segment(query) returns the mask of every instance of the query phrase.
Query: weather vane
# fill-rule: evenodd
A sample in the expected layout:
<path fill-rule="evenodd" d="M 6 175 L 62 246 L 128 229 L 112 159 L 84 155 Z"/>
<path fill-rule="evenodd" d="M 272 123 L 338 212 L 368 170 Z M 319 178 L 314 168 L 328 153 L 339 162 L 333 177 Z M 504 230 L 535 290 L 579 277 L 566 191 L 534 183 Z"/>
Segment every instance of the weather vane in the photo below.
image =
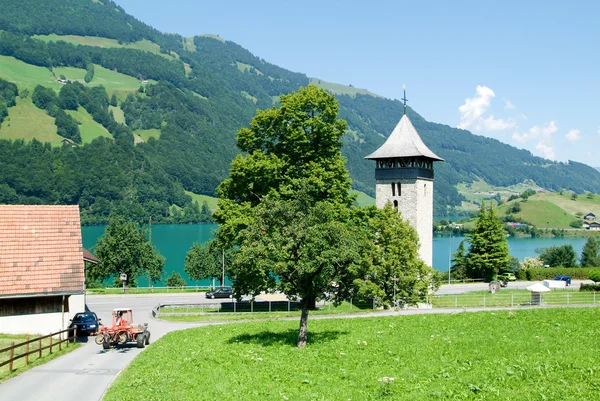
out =
<path fill-rule="evenodd" d="M 407 106 L 406 104 L 408 100 L 406 97 L 406 86 L 407 85 L 403 84 L 404 97 L 400 100 L 403 100 L 404 104 L 404 115 L 406 115 L 406 110 Z"/>

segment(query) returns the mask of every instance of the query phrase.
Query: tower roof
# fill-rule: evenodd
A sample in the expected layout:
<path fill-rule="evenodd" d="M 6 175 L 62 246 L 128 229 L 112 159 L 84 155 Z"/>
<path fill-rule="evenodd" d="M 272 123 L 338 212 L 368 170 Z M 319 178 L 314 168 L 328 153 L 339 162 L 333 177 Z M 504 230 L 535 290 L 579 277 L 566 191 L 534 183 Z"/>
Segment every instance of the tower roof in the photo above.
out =
<path fill-rule="evenodd" d="M 418 133 L 412 124 L 408 116 L 405 113 L 385 143 L 381 147 L 371 154 L 365 157 L 365 159 L 397 158 L 404 157 L 424 157 L 438 161 L 445 161 L 431 151 L 423 142 Z"/>

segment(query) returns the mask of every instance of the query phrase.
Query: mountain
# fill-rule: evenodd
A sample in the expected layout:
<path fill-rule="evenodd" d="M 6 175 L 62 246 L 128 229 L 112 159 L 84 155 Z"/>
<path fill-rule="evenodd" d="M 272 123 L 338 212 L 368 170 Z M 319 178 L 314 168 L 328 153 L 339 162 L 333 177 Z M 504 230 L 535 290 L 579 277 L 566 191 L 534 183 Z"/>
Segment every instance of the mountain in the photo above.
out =
<path fill-rule="evenodd" d="M 276 106 L 280 95 L 293 91 L 312 82 L 335 93 L 340 105 L 340 117 L 349 122 L 343 150 L 355 189 L 374 196 L 374 165 L 363 158 L 383 143 L 401 116 L 402 104 L 359 89 L 326 82 L 273 65 L 234 43 L 212 35 L 189 38 L 160 32 L 129 15 L 110 0 L 23 0 L 19 2 L 0 0 L 0 114 L 0 181 L 0 203 L 79 203 L 84 223 L 103 223 L 112 211 L 123 212 L 142 220 L 152 215 L 155 222 L 191 222 L 203 215 L 188 193 L 215 195 L 216 186 L 227 176 L 230 163 L 237 153 L 235 138 L 237 130 L 249 123 L 256 110 Z M 447 162 L 436 164 L 435 208 L 442 213 L 450 206 L 460 206 L 465 197 L 456 189 L 459 184 L 483 181 L 493 186 L 511 186 L 530 180 L 544 189 L 600 192 L 600 171 L 576 162 L 558 163 L 538 157 L 495 140 L 425 120 L 410 108 L 409 116 L 427 145 Z"/>

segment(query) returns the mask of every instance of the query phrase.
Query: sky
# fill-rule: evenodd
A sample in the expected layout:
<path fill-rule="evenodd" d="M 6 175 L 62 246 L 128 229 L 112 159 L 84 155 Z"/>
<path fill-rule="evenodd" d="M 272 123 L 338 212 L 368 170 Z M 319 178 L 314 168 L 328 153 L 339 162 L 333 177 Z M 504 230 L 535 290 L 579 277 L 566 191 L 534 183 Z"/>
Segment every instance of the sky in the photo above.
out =
<path fill-rule="evenodd" d="M 600 1 L 588 1 L 459 1 L 353 1 L 305 0 L 301 2 L 261 0 L 248 1 L 160 0 L 114 0 L 128 13 L 163 32 L 177 33 L 187 37 L 209 33 L 237 43 L 267 61 L 287 69 L 332 82 L 348 84 L 394 99 L 402 98 L 402 84 L 406 85 L 409 105 L 427 120 L 469 130 L 475 134 L 491 137 L 546 158 L 561 161 L 573 160 L 600 167 L 600 104 L 598 100 L 600 63 Z"/>

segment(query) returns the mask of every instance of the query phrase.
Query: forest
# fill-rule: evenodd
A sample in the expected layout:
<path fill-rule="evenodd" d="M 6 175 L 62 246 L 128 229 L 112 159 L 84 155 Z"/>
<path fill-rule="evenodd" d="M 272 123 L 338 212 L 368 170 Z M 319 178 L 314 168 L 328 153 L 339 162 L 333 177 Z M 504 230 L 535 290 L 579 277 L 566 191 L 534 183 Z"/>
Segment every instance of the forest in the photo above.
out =
<path fill-rule="evenodd" d="M 0 159 L 0 186 L 4 186 L 1 203 L 79 203 L 87 222 L 105 222 L 110 211 L 123 207 L 136 216 L 159 213 L 165 221 L 176 221 L 180 210 L 195 208 L 183 190 L 214 196 L 217 185 L 228 175 L 230 163 L 239 151 L 234 145 L 237 130 L 248 125 L 256 110 L 277 106 L 279 96 L 309 84 L 306 74 L 289 71 L 269 63 L 233 42 L 197 35 L 192 42 L 178 35 L 164 34 L 126 14 L 124 10 L 109 0 L 52 0 L 15 2 L 0 0 L 0 54 L 51 70 L 60 67 L 72 67 L 86 70 L 85 82 L 72 82 L 62 86 L 58 93 L 42 84 L 31 93 L 33 103 L 54 119 L 59 134 L 76 145 L 51 148 L 48 144 L 0 141 L 0 148 L 8 157 Z M 458 206 L 463 199 L 454 186 L 460 182 L 468 183 L 480 178 L 492 185 L 506 186 L 530 179 L 546 189 L 600 192 L 600 172 L 577 162 L 559 163 L 544 159 L 489 138 L 474 135 L 467 131 L 429 122 L 409 107 L 409 116 L 426 144 L 446 161 L 435 165 L 435 210 L 444 215 L 448 206 Z M 374 164 L 363 158 L 383 143 L 401 117 L 402 107 L 399 101 L 358 94 L 336 96 L 340 106 L 340 117 L 349 123 L 343 150 L 355 189 L 374 195 Z M 146 40 L 160 45 L 160 54 L 129 48 L 75 45 L 64 41 L 42 41 L 31 36 L 52 34 L 107 37 L 123 44 Z M 95 84 L 94 66 L 152 82 L 116 100 L 111 92 Z M 82 144 L 77 124 L 67 112 L 80 106 L 110 132 L 113 139 L 96 139 L 90 144 Z M 15 84 L 0 79 L 0 122 L 4 119 L 18 94 Z M 160 138 L 134 144 L 133 130 L 160 129 Z M 123 110 L 125 124 L 116 123 L 108 107 L 109 102 Z M 20 153 L 31 161 L 43 171 L 35 171 L 8 153 Z M 27 173 L 36 176 L 30 183 L 22 182 Z M 56 164 L 62 167 L 62 175 L 54 169 Z"/>

